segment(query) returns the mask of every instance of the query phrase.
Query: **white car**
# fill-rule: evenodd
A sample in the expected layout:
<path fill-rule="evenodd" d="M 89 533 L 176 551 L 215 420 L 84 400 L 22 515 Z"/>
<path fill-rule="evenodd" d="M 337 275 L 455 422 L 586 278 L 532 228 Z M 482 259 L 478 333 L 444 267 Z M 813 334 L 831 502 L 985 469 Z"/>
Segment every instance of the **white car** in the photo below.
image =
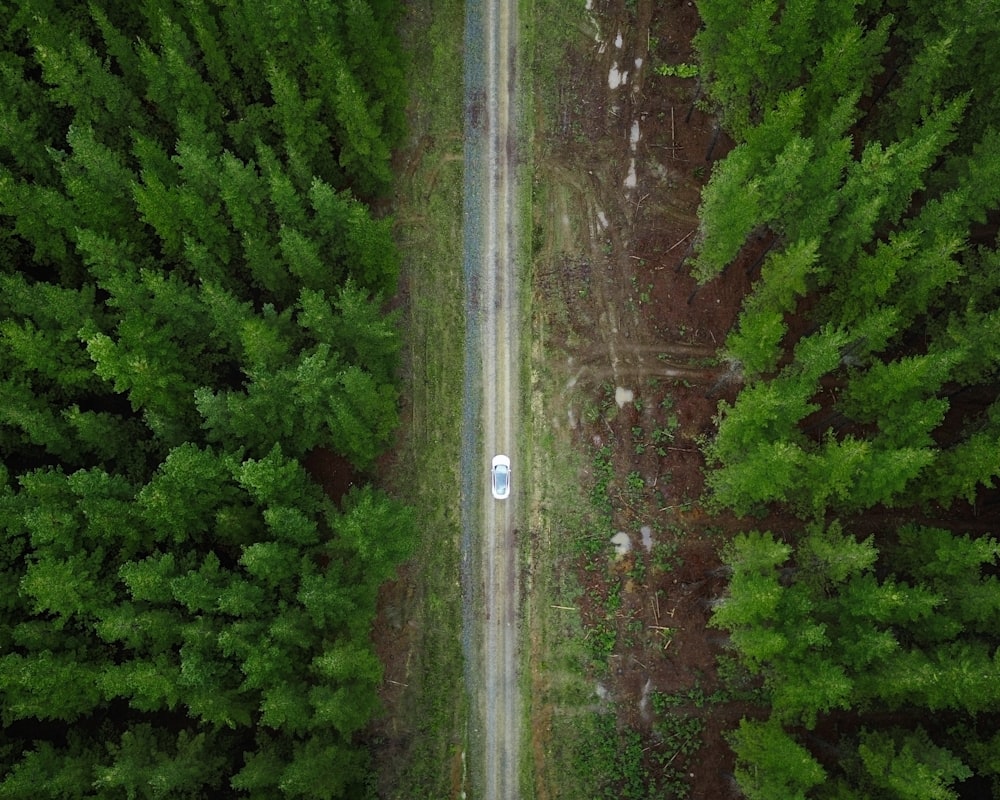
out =
<path fill-rule="evenodd" d="M 510 482 L 511 478 L 510 459 L 505 455 L 497 455 L 492 458 L 491 479 L 492 496 L 499 501 L 508 498 L 510 493 Z"/>

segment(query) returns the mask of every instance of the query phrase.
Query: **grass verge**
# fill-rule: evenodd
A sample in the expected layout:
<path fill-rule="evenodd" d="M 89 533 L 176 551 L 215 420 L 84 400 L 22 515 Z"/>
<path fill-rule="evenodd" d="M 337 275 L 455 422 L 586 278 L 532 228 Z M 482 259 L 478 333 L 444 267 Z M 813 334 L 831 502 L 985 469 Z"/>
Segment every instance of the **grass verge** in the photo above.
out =
<path fill-rule="evenodd" d="M 521 449 L 524 474 L 530 475 L 530 496 L 525 506 L 521 540 L 523 609 L 522 642 L 522 690 L 526 720 L 522 749 L 526 773 L 522 782 L 527 800 L 592 797 L 595 776 L 579 769 L 585 753 L 599 734 L 594 684 L 586 677 L 590 656 L 577 605 L 581 590 L 575 578 L 576 539 L 590 524 L 589 502 L 581 483 L 583 465 L 571 439 L 563 397 L 566 376 L 562 374 L 560 353 L 548 342 L 549 321 L 565 313 L 560 299 L 537 292 L 529 269 L 522 272 L 529 281 L 522 290 L 522 313 L 529 331 L 522 333 L 522 348 L 529 355 L 521 381 L 523 416 L 531 422 Z M 568 46 L 587 35 L 584 8 L 556 0 L 522 2 L 521 54 L 532 94 L 526 101 L 524 133 L 531 137 L 532 164 L 521 179 L 524 212 L 521 245 L 526 261 L 542 264 L 555 257 L 545 244 L 552 241 L 552 219 L 546 219 L 548 186 L 538 178 L 547 174 L 545 137 L 552 129 L 559 88 L 559 71 Z"/>
<path fill-rule="evenodd" d="M 400 647 L 405 649 L 405 675 L 391 706 L 386 706 L 385 739 L 377 749 L 381 796 L 395 800 L 459 797 L 463 787 L 462 757 L 468 712 L 463 690 L 462 599 L 459 573 L 460 535 L 460 483 L 459 466 L 465 330 L 462 275 L 463 61 L 464 5 L 460 0 L 436 0 L 432 3 L 408 4 L 401 31 L 412 60 L 410 68 L 410 139 L 397 158 L 396 230 L 404 261 L 401 286 L 404 331 L 403 378 L 406 403 L 392 479 L 398 493 L 415 508 L 420 538 L 417 549 L 406 569 L 406 596 L 394 597 L 390 616 L 400 622 Z"/>

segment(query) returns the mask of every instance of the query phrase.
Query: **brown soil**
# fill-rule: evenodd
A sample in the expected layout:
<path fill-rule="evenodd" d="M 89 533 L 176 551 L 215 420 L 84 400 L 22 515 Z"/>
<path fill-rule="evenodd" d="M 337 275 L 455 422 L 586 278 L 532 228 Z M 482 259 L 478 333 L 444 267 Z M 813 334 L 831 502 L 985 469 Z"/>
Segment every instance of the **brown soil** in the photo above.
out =
<path fill-rule="evenodd" d="M 652 70 L 659 64 L 694 63 L 691 40 L 700 23 L 693 4 L 684 0 L 593 3 L 602 43 L 570 54 L 558 108 L 546 112 L 559 122 L 556 141 L 547 140 L 544 158 L 536 157 L 539 184 L 552 188 L 549 206 L 537 209 L 536 233 L 549 237 L 539 244 L 542 260 L 536 264 L 536 308 L 564 306 L 568 313 L 546 320 L 548 349 L 566 354 L 567 394 L 576 443 L 587 454 L 610 445 L 614 474 L 608 489 L 612 504 L 611 530 L 630 533 L 633 551 L 603 570 L 577 565 L 584 625 L 592 634 L 612 626 L 618 635 L 604 675 L 595 675 L 609 690 L 622 724 L 644 733 L 651 775 L 663 773 L 654 758 L 668 745 L 657 739 L 645 691 L 684 695 L 696 687 L 707 696 L 721 686 L 715 667 L 726 638 L 707 626 L 710 604 L 726 587 L 718 550 L 744 523 L 707 513 L 701 506 L 704 464 L 697 437 L 711 432 L 718 401 L 733 398 L 739 384 L 713 356 L 732 326 L 751 283 L 750 272 L 767 242 L 755 242 L 723 276 L 699 288 L 686 265 L 698 235 L 697 211 L 701 190 L 715 162 L 733 146 L 698 102 L 698 79 L 659 76 Z M 733 757 L 721 734 L 754 710 L 737 703 L 686 702 L 677 711 L 699 717 L 704 724 L 702 750 L 670 764 L 688 777 L 691 798 L 725 798 L 733 794 Z M 615 66 L 631 71 L 626 85 L 609 87 L 609 71 Z M 635 400 L 620 407 L 613 396 L 618 386 L 632 390 Z M 642 547 L 640 526 L 653 528 L 653 552 Z M 637 184 L 631 189 L 623 183 L 634 157 Z M 612 612 L 608 597 L 618 593 L 621 604 Z M 639 124 L 640 136 L 633 149 L 632 125 Z"/>

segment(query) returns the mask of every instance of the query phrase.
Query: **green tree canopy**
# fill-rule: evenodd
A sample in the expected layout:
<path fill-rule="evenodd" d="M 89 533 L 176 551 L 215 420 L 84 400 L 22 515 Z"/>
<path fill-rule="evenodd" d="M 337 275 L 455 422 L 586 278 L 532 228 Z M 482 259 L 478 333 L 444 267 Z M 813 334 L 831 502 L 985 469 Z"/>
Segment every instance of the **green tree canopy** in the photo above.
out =
<path fill-rule="evenodd" d="M 394 32 L 402 7 L 394 1 L 77 3 L 18 0 L 0 7 L 0 228 L 0 578 L 0 714 L 0 797 L 358 797 L 370 766 L 356 735 L 376 711 L 381 670 L 369 637 L 377 590 L 413 546 L 413 519 L 407 509 L 374 485 L 374 467 L 397 423 L 398 319 L 383 308 L 396 289 L 399 260 L 390 220 L 372 207 L 391 188 L 390 155 L 404 133 L 404 57 Z M 311 452 L 333 453 L 351 466 L 358 488 L 348 497 L 331 497 L 303 465 Z"/>

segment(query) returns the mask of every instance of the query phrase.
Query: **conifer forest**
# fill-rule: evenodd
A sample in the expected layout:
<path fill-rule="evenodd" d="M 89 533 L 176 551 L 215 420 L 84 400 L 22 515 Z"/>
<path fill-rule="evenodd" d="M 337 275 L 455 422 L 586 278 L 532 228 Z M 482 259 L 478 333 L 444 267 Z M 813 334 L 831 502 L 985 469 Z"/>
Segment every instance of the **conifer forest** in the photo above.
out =
<path fill-rule="evenodd" d="M 1000 11 L 994 2 L 761 2 L 699 2 L 703 26 L 695 40 L 710 93 L 737 145 L 714 171 L 702 198 L 700 244 L 692 269 L 705 282 L 729 267 L 743 247 L 756 246 L 755 282 L 722 354 L 744 384 L 734 403 L 719 404 L 716 434 L 705 445 L 712 503 L 750 518 L 777 508 L 801 522 L 793 531 L 748 530 L 725 547 L 730 589 L 711 623 L 728 631 L 743 667 L 763 682 L 769 708 L 765 718 L 744 719 L 732 736 L 738 784 L 748 798 L 950 798 L 1000 796 L 1000 602 L 997 477 L 1000 473 L 1000 254 L 997 249 L 1000 193 L 1000 102 L 988 66 L 996 57 Z"/>
<path fill-rule="evenodd" d="M 409 551 L 413 526 L 410 511 L 366 480 L 397 424 L 399 330 L 384 301 L 394 293 L 400 261 L 389 221 L 370 209 L 391 183 L 389 155 L 404 131 L 403 58 L 394 30 L 399 4 L 390 0 L 309 2 L 59 2 L 20 0 L 0 5 L 0 218 L 0 395 L 0 524 L 2 528 L 0 639 L 0 797 L 360 797 L 371 766 L 355 735 L 376 709 L 381 667 L 368 636 L 378 588 Z M 311 461 L 334 461 L 353 486 L 331 498 L 306 469 Z"/>

